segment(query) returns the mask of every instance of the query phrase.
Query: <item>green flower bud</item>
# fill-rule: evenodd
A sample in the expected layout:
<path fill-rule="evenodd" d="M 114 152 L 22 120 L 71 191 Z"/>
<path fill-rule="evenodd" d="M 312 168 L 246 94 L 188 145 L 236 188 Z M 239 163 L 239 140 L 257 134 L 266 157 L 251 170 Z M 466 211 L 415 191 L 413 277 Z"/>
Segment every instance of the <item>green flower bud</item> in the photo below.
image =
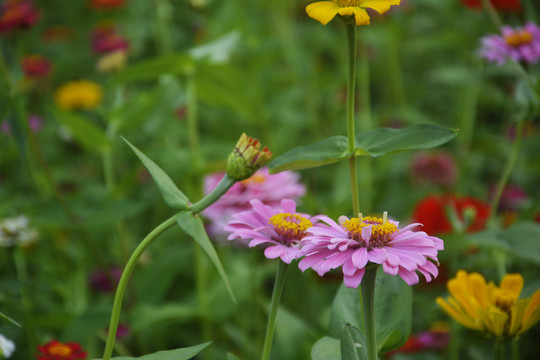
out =
<path fill-rule="evenodd" d="M 228 176 L 238 181 L 240 181 L 248 178 L 270 160 L 272 154 L 267 147 L 261 149 L 261 144 L 257 139 L 250 137 L 243 133 L 237 143 L 233 151 L 229 154 L 227 162 L 226 172 Z"/>

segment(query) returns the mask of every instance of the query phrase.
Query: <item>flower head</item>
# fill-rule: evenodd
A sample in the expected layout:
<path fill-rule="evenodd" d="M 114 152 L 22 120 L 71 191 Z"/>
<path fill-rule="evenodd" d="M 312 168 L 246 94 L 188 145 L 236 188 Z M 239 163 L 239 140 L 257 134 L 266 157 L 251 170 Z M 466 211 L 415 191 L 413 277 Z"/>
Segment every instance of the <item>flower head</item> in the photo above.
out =
<path fill-rule="evenodd" d="M 48 59 L 41 55 L 25 55 L 22 60 L 21 66 L 24 73 L 27 78 L 34 78 L 34 79 L 47 77 L 50 72 L 51 68 L 51 64 Z"/>
<path fill-rule="evenodd" d="M 250 137 L 243 133 L 236 144 L 234 149 L 228 157 L 226 171 L 228 175 L 232 178 L 240 181 L 248 178 L 269 161 L 272 155 L 272 154 L 267 147 L 261 148 L 261 144 L 257 139 Z"/>
<path fill-rule="evenodd" d="M 39 19 L 41 15 L 34 6 L 33 2 L 30 0 L 7 0 L 0 7 L 0 33 L 9 32 L 15 29 L 25 29 L 30 27 Z"/>
<path fill-rule="evenodd" d="M 422 223 L 426 232 L 434 235 L 452 232 L 453 228 L 447 214 L 448 210 L 455 212 L 459 221 L 464 224 L 464 230 L 469 233 L 477 232 L 485 228 L 490 212 L 490 208 L 488 204 L 478 199 L 470 197 L 459 197 L 452 195 L 430 195 L 419 202 L 414 210 L 413 217 L 414 221 Z"/>
<path fill-rule="evenodd" d="M 13 353 L 15 350 L 15 346 L 14 342 L 8 339 L 0 333 L 0 359 L 10 358 Z"/>
<path fill-rule="evenodd" d="M 105 54 L 118 51 L 122 51 L 126 52 L 129 46 L 128 41 L 124 37 L 117 33 L 116 26 L 112 23 L 108 22 L 104 22 L 97 26 L 92 30 L 91 38 L 92 42 L 92 51 L 97 54 Z"/>
<path fill-rule="evenodd" d="M 432 154 L 424 153 L 420 153 L 414 157 L 412 167 L 413 173 L 416 179 L 424 183 L 431 183 L 443 186 L 448 186 L 454 183 L 456 176 L 456 166 L 453 158 L 449 154 L 443 153 L 436 153 Z"/>
<path fill-rule="evenodd" d="M 440 297 L 436 300 L 438 305 L 448 314 L 465 327 L 483 332 L 498 338 L 512 338 L 520 335 L 537 323 L 540 319 L 540 290 L 536 291 L 531 298 L 519 299 L 524 282 L 523 277 L 519 274 L 507 274 L 502 280 L 500 286 L 496 286 L 493 282 L 488 283 L 480 273 L 468 273 L 460 269 L 455 278 L 451 279 L 447 285 L 451 296 L 447 301 Z"/>
<path fill-rule="evenodd" d="M 249 201 L 256 199 L 271 207 L 279 207 L 281 200 L 285 198 L 292 199 L 297 199 L 305 194 L 306 190 L 304 185 L 299 182 L 299 174 L 290 171 L 286 171 L 270 175 L 267 168 L 262 168 L 249 178 L 236 183 L 216 202 L 203 211 L 204 216 L 211 220 L 209 231 L 214 234 L 222 233 L 225 226 L 232 218 L 234 213 L 250 210 L 252 207 Z M 218 184 L 224 175 L 223 173 L 217 173 L 204 177 L 204 193 L 209 194 Z"/>
<path fill-rule="evenodd" d="M 306 7 L 306 11 L 309 16 L 314 19 L 325 25 L 337 15 L 349 18 L 354 18 L 356 25 L 370 25 L 370 17 L 365 9 L 372 9 L 381 14 L 382 14 L 389 10 L 392 5 L 399 5 L 401 0 L 333 0 L 331 1 L 322 1 L 310 4 Z"/>
<path fill-rule="evenodd" d="M 76 343 L 61 343 L 56 340 L 52 340 L 42 346 L 38 346 L 38 350 L 40 353 L 35 355 L 37 360 L 71 360 L 86 359 L 87 355 L 80 345 Z"/>
<path fill-rule="evenodd" d="M 503 11 L 507 10 L 512 11 L 517 11 L 521 10 L 521 5 L 520 0 L 489 0 L 493 6 L 497 10 Z M 462 3 L 467 7 L 472 9 L 476 9 L 480 10 L 483 6 L 482 4 L 482 0 L 462 0 Z"/>
<path fill-rule="evenodd" d="M 262 244 L 266 244 L 270 245 L 265 249 L 264 253 L 267 258 L 272 259 L 279 257 L 284 262 L 288 264 L 301 255 L 300 246 L 301 240 L 307 236 L 307 229 L 312 227 L 314 220 L 308 215 L 296 212 L 296 204 L 294 200 L 286 199 L 282 199 L 280 208 L 273 208 L 264 204 L 258 200 L 252 200 L 250 203 L 253 209 L 235 214 L 233 218 L 226 227 L 225 230 L 231 232 L 228 240 L 241 239 L 251 239 L 248 246 L 253 247 Z"/>
<path fill-rule="evenodd" d="M 0 223 L 0 246 L 5 247 L 21 246 L 26 247 L 31 245 L 37 240 L 38 236 L 37 230 L 30 228 L 28 219 L 25 215 L 21 215 L 17 217 L 3 219 Z"/>
<path fill-rule="evenodd" d="M 311 267 L 321 276 L 333 269 L 341 266 L 344 277 L 344 282 L 347 287 L 358 287 L 361 282 L 368 263 L 382 264 L 385 272 L 391 275 L 399 275 L 409 286 L 420 282 L 416 270 L 423 274 L 428 282 L 438 275 L 437 267 L 429 258 L 437 262 L 437 251 L 444 249 L 443 240 L 428 235 L 422 231 L 415 231 L 421 224 L 415 223 L 400 229 L 398 222 L 375 217 L 362 217 L 361 215 L 357 218 L 340 217 L 339 224 L 324 215 L 318 218 L 327 225 L 319 223 L 308 229 L 309 235 L 304 238 L 302 250 L 305 256 L 298 264 L 302 272 Z"/>
<path fill-rule="evenodd" d="M 492 62 L 502 65 L 510 59 L 520 62 L 524 62 L 532 64 L 540 60 L 540 28 L 535 24 L 529 21 L 524 27 L 512 28 L 508 26 L 502 26 L 501 31 L 502 35 L 489 35 L 481 39 L 481 47 L 479 51 L 480 56 Z"/>
<path fill-rule="evenodd" d="M 55 101 L 59 107 L 67 110 L 82 109 L 92 109 L 97 107 L 100 105 L 102 98 L 102 89 L 100 85 L 94 82 L 86 80 L 78 80 L 63 84 L 60 88 L 57 89 L 55 96 Z"/>
<path fill-rule="evenodd" d="M 127 52 L 123 50 L 118 50 L 113 52 L 106 54 L 99 58 L 96 64 L 96 68 L 99 72 L 103 73 L 107 73 L 122 70 L 125 66 L 127 58 Z"/>
<path fill-rule="evenodd" d="M 97 269 L 92 272 L 89 278 L 89 282 L 90 286 L 98 292 L 107 293 L 111 292 L 115 290 L 121 277 L 122 273 L 122 269 L 116 266 L 110 266 L 107 273 L 102 269 Z"/>

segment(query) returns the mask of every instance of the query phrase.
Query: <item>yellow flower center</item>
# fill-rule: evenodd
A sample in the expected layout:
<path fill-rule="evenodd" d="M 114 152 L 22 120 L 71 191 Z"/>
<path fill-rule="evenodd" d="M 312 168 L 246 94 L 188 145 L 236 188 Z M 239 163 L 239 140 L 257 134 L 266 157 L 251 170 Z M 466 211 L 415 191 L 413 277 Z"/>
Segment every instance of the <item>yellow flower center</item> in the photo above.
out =
<path fill-rule="evenodd" d="M 66 358 L 72 354 L 72 350 L 69 346 L 62 344 L 54 344 L 48 349 L 50 354 L 53 355 Z"/>
<path fill-rule="evenodd" d="M 525 30 L 521 30 L 523 31 L 518 31 L 510 35 L 505 36 L 504 38 L 508 46 L 517 47 L 531 43 L 533 41 L 533 37 L 531 33 Z"/>
<path fill-rule="evenodd" d="M 368 226 L 372 225 L 372 232 L 369 243 L 369 247 L 372 248 L 376 247 L 379 248 L 386 246 L 391 239 L 392 234 L 398 231 L 397 226 L 390 222 L 384 222 L 383 218 L 369 217 L 363 217 L 361 222 L 359 218 L 352 218 L 343 222 L 342 227 L 347 230 L 350 237 L 366 247 L 366 242 L 361 238 L 362 229 Z"/>
<path fill-rule="evenodd" d="M 494 294 L 494 302 L 497 307 L 501 310 L 505 312 L 510 313 L 515 301 L 515 297 L 513 293 L 512 292 L 500 289 L 497 289 Z"/>
<path fill-rule="evenodd" d="M 288 245 L 297 246 L 302 238 L 306 236 L 306 230 L 312 226 L 312 222 L 308 219 L 297 214 L 284 213 L 280 213 L 272 216 L 269 220 L 269 224 L 273 225 L 275 232 L 288 242 Z"/>
<path fill-rule="evenodd" d="M 255 175 L 245 180 L 241 181 L 241 184 L 245 185 L 256 184 L 260 184 L 266 181 L 266 177 L 262 175 Z"/>
<path fill-rule="evenodd" d="M 364 0 L 334 0 L 337 1 L 338 5 L 342 7 L 360 7 L 361 3 L 363 3 Z"/>

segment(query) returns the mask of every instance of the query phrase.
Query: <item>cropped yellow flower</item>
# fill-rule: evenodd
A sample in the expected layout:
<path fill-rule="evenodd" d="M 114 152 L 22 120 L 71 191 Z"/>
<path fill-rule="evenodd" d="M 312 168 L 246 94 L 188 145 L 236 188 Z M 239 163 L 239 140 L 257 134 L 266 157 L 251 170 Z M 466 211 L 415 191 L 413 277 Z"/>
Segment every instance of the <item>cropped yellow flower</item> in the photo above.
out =
<path fill-rule="evenodd" d="M 520 274 L 509 274 L 504 277 L 499 287 L 490 282 L 488 285 L 482 275 L 478 273 L 469 274 L 461 270 L 456 277 L 450 280 L 447 285 L 451 297 L 446 300 L 439 297 L 436 301 L 443 310 L 465 327 L 487 333 L 499 338 L 510 338 L 518 336 L 528 330 L 540 320 L 540 290 L 536 291 L 531 298 L 518 300 L 523 286 L 524 280 Z"/>
<path fill-rule="evenodd" d="M 63 84 L 56 92 L 55 99 L 56 104 L 61 108 L 66 110 L 81 109 L 92 109 L 98 107 L 100 104 L 103 96 L 103 92 L 101 86 L 94 82 L 86 80 L 78 80 Z"/>
<path fill-rule="evenodd" d="M 338 14 L 342 16 L 353 16 L 357 25 L 370 25 L 370 18 L 365 9 L 369 8 L 374 10 L 381 14 L 389 10 L 392 5 L 399 5 L 401 0 L 333 0 L 331 1 L 322 1 L 310 4 L 306 7 L 306 11 L 309 16 L 325 25 L 330 21 Z"/>

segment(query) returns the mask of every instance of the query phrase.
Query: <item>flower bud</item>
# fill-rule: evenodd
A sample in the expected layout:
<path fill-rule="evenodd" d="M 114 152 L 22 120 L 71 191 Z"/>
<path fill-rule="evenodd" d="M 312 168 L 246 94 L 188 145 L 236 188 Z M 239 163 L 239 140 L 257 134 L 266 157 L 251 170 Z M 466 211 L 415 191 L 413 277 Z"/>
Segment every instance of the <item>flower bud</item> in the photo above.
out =
<path fill-rule="evenodd" d="M 237 143 L 233 151 L 229 154 L 227 162 L 226 172 L 228 176 L 238 181 L 246 179 L 263 166 L 270 160 L 272 154 L 267 147 L 261 149 L 261 144 L 257 139 L 250 137 L 243 133 Z"/>

